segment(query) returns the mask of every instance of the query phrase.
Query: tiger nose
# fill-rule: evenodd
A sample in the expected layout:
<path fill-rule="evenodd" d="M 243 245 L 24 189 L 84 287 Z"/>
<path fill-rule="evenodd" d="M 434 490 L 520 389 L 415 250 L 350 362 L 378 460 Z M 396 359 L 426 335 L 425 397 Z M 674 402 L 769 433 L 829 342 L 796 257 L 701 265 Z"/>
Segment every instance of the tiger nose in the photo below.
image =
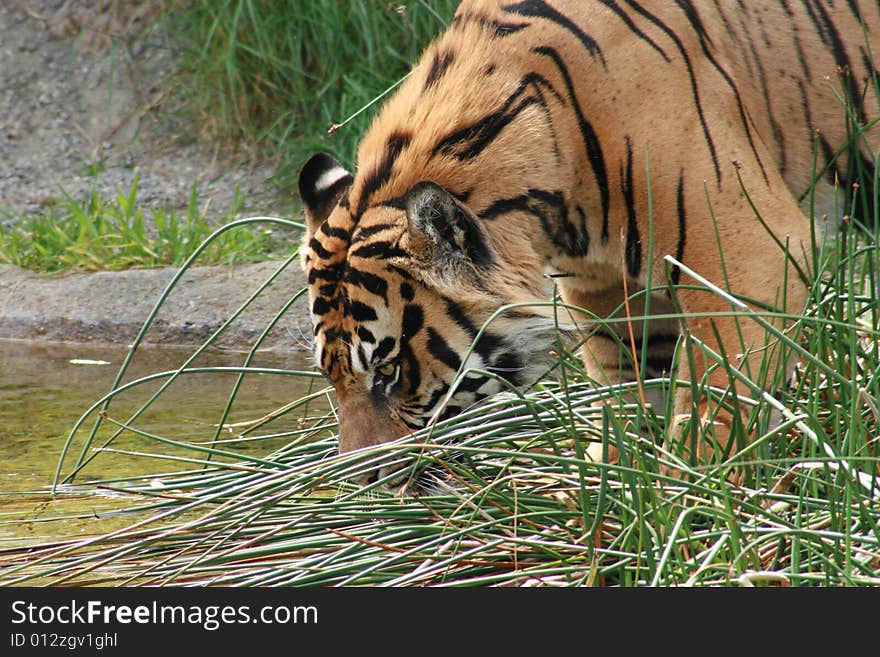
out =
<path fill-rule="evenodd" d="M 383 466 L 362 475 L 357 480 L 358 485 L 362 486 L 366 486 L 374 484 L 381 480 L 385 480 L 381 485 L 388 489 L 394 489 L 401 485 L 407 480 L 408 476 L 404 468 L 399 464 L 395 464 L 390 466 Z"/>
<path fill-rule="evenodd" d="M 374 484 L 379 479 L 380 475 L 379 469 L 376 469 L 362 476 L 358 480 L 358 485 L 363 486 Z"/>

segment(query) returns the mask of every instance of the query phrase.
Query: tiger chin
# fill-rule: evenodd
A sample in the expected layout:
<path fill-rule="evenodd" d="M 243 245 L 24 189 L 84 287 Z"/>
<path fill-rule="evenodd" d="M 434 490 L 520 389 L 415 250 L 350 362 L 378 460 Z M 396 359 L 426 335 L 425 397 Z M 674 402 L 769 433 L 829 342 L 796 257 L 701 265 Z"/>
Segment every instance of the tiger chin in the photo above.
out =
<path fill-rule="evenodd" d="M 498 375 L 515 385 L 527 385 L 543 372 L 560 323 L 546 303 L 556 293 L 567 306 L 584 309 L 576 318 L 588 337 L 580 349 L 588 375 L 601 385 L 633 380 L 637 367 L 621 365 L 620 343 L 631 339 L 625 322 L 590 332 L 591 319 L 620 316 L 629 295 L 631 316 L 642 314 L 649 285 L 651 313 L 665 316 L 679 310 L 685 319 L 634 323 L 634 343 L 650 347 L 646 359 L 630 354 L 631 363 L 646 362 L 667 373 L 676 340 L 699 341 L 748 374 L 790 363 L 776 339 L 756 322 L 733 316 L 730 303 L 666 262 L 666 255 L 722 288 L 747 297 L 754 308 L 771 308 L 796 316 L 806 304 L 813 219 L 836 213 L 835 180 L 846 180 L 846 161 L 835 156 L 847 142 L 846 119 L 835 84 L 852 97 L 861 124 L 880 112 L 862 35 L 876 36 L 880 23 L 876 3 L 741 3 L 464 0 L 447 30 L 428 47 L 408 78 L 378 114 L 359 145 L 355 174 L 327 154 L 316 154 L 301 170 L 299 185 L 308 227 L 300 251 L 308 281 L 317 365 L 336 388 L 341 452 L 386 443 L 425 426 L 431 418 L 446 418 L 501 390 Z M 671 438 L 689 442 L 676 428 L 681 417 L 714 425 L 715 441 L 695 440 L 684 451 L 706 463 L 732 447 L 738 422 L 728 404 L 691 395 L 691 386 L 681 385 L 675 394 Z M 747 389 L 696 351 L 677 363 L 676 377 L 748 397 Z M 880 137 L 880 124 L 867 129 L 865 142 Z M 367 484 L 390 473 L 382 469 L 364 479 Z M 457 372 L 467 372 L 450 395 Z M 867 151 L 853 155 L 871 163 Z"/>

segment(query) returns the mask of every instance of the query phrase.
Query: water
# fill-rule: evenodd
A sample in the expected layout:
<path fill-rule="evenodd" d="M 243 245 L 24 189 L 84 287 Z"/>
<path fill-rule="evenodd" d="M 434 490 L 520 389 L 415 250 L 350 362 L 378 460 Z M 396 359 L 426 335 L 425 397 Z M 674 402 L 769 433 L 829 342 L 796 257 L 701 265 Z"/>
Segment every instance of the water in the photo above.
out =
<path fill-rule="evenodd" d="M 81 415 L 111 389 L 126 349 L 80 345 L 35 344 L 0 340 L 0 546 L 19 545 L 26 539 L 68 536 L 96 531 L 95 522 L 126 503 L 117 496 L 83 493 L 55 498 L 48 495 L 65 441 Z M 236 378 L 235 374 L 213 373 L 187 376 L 174 382 L 135 424 L 141 430 L 179 441 L 207 444 L 212 440 Z M 108 446 L 117 452 L 93 452 L 112 432 L 103 430 L 86 454 L 95 457 L 75 478 L 80 483 L 188 469 L 199 467 L 159 456 L 201 458 L 197 452 L 166 446 L 127 431 Z M 249 373 L 240 387 L 226 423 L 240 425 L 232 431 L 222 431 L 221 439 L 236 439 L 243 423 L 253 421 L 305 395 L 324 388 L 321 379 Z M 124 381 L 130 381 L 157 372 L 178 369 L 192 350 L 147 348 L 135 355 Z M 158 381 L 142 385 L 114 400 L 109 408 L 112 417 L 124 422 L 162 383 Z M 295 351 L 287 355 L 259 354 L 251 366 L 292 370 L 309 370 L 306 355 Z M 284 437 L 224 443 L 223 450 L 263 455 L 286 444 L 291 438 Z M 245 354 L 213 352 L 200 356 L 193 367 L 242 366 Z M 298 428 L 304 412 L 300 410 L 273 421 L 254 433 L 271 436 Z M 91 421 L 76 436 L 62 470 L 68 473 L 82 451 Z M 324 414 L 329 406 L 325 397 L 309 403 L 309 414 Z"/>

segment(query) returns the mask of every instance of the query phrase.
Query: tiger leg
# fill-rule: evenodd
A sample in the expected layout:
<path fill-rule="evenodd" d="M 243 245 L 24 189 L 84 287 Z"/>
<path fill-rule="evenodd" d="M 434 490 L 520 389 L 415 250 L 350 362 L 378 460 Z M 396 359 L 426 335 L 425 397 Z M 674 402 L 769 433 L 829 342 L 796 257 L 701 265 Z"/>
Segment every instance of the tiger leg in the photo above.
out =
<path fill-rule="evenodd" d="M 667 449 L 693 465 L 706 466 L 719 463 L 747 445 L 753 439 L 747 427 L 750 404 L 742 399 L 752 397 L 751 391 L 731 370 L 735 370 L 761 387 L 771 387 L 773 383 L 762 378 L 768 374 L 772 376 L 781 364 L 788 371 L 788 363 L 780 363 L 780 346 L 779 342 L 751 319 L 723 318 L 687 320 L 687 333 L 677 371 L 677 386 Z M 682 304 L 684 314 L 729 313 L 731 309 L 708 301 L 691 299 Z"/>
<path fill-rule="evenodd" d="M 707 465 L 720 462 L 751 442 L 753 437 L 747 429 L 749 403 L 739 403 L 737 396 L 749 398 L 754 394 L 731 370 L 736 370 L 765 390 L 785 384 L 790 367 L 791 356 L 778 339 L 747 313 L 737 311 L 718 294 L 705 290 L 683 287 L 677 290 L 676 298 L 685 317 L 686 335 L 685 347 L 678 363 L 677 380 L 681 381 L 675 393 L 674 416 L 669 433 L 671 452 L 682 456 L 692 464 Z M 766 216 L 788 218 L 789 224 L 777 226 L 780 242 L 788 244 L 788 255 L 759 225 L 747 241 L 736 237 L 736 223 L 729 223 L 730 237 L 721 236 L 722 256 L 714 260 L 707 258 L 691 268 L 717 286 L 750 299 L 749 307 L 778 329 L 786 329 L 792 322 L 763 312 L 761 305 L 794 315 L 800 314 L 806 304 L 807 289 L 797 270 L 805 271 L 805 249 L 809 242 L 809 225 L 793 199 L 786 194 L 776 202 L 765 203 Z M 700 287 L 700 283 L 682 274 L 681 285 Z M 725 263 L 750 262 L 746 267 L 723 267 Z M 742 469 L 732 472 L 731 480 L 741 481 Z M 709 349 L 724 358 L 724 363 L 709 354 Z M 720 395 L 709 393 L 707 385 L 719 391 Z"/>
<path fill-rule="evenodd" d="M 621 283 L 599 292 L 588 293 L 582 290 L 562 290 L 566 303 L 589 310 L 601 320 L 585 324 L 580 354 L 588 377 L 599 387 L 611 387 L 669 373 L 676 343 L 680 334 L 680 326 L 677 319 L 661 319 L 648 316 L 671 314 L 672 307 L 668 299 L 658 296 L 647 297 L 646 293 L 632 284 L 626 291 Z M 631 388 L 626 392 L 616 391 L 610 396 L 596 402 L 597 406 L 628 404 L 652 405 L 658 413 L 663 406 L 663 399 L 655 389 L 642 394 L 642 389 Z M 616 446 L 608 445 L 607 459 L 603 459 L 603 445 L 592 441 L 586 451 L 592 460 L 616 462 L 619 455 Z M 647 354 L 642 358 L 643 345 L 647 347 Z"/>

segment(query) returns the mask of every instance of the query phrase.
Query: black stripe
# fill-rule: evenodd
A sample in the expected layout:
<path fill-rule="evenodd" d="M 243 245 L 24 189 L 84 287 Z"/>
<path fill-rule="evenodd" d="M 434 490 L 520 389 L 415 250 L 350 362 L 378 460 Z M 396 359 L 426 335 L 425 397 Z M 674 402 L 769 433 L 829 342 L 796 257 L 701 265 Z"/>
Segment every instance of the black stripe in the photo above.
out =
<path fill-rule="evenodd" d="M 714 9 L 721 19 L 728 37 L 732 41 L 739 41 L 738 35 L 729 21 L 719 0 L 713 0 Z"/>
<path fill-rule="evenodd" d="M 405 405 L 406 409 L 422 414 L 426 413 L 433 410 L 443 397 L 447 394 L 449 387 L 441 381 L 442 385 L 436 389 L 432 393 L 427 402 L 420 404 L 409 403 Z"/>
<path fill-rule="evenodd" d="M 676 250 L 676 260 L 683 263 L 684 253 L 686 243 L 687 227 L 686 213 L 684 197 L 684 192 L 683 169 L 679 177 L 677 196 L 678 218 L 678 242 Z M 678 285 L 680 278 L 680 267 L 676 265 L 672 268 L 671 277 L 674 285 Z"/>
<path fill-rule="evenodd" d="M 437 83 L 449 67 L 454 59 L 454 53 L 450 51 L 438 52 L 434 52 L 434 56 L 425 82 L 424 89 L 427 90 Z"/>
<path fill-rule="evenodd" d="M 605 61 L 598 43 L 587 34 L 569 18 L 547 4 L 542 0 L 525 0 L 520 3 L 504 7 L 504 11 L 530 17 L 544 18 L 553 22 L 575 35 L 593 58 L 597 58 L 607 70 Z"/>
<path fill-rule="evenodd" d="M 664 348 L 671 354 L 676 346 L 680 336 L 678 332 L 667 332 L 663 333 L 649 333 L 647 343 L 648 351 L 657 351 Z"/>
<path fill-rule="evenodd" d="M 864 24 L 864 21 L 857 3 L 856 0 L 846 0 L 847 5 L 851 12 L 855 18 L 860 24 Z"/>
<path fill-rule="evenodd" d="M 641 242 L 638 225 L 634 194 L 633 169 L 633 157 L 630 139 L 627 135 L 625 139 L 627 153 L 626 170 L 621 172 L 621 183 L 622 191 L 627 210 L 627 227 L 625 251 L 625 257 L 629 276 L 633 278 L 637 277 L 641 271 L 642 263 Z"/>
<path fill-rule="evenodd" d="M 765 71 L 757 52 L 753 40 L 748 40 L 749 47 L 755 61 L 755 65 L 757 69 L 757 75 L 765 105 L 767 119 L 769 123 L 774 140 L 778 147 L 778 167 L 780 174 L 784 176 L 786 172 L 786 152 L 784 137 L 781 129 L 773 114 L 772 106 L 770 98 L 770 92 L 767 82 Z"/>
<path fill-rule="evenodd" d="M 413 300 L 414 296 L 414 291 L 411 285 L 404 282 L 400 284 L 400 294 L 402 298 L 408 301 Z"/>
<path fill-rule="evenodd" d="M 521 355 L 517 352 L 512 350 L 502 352 L 496 356 L 489 368 L 492 372 L 497 372 L 510 382 L 516 385 L 520 384 L 523 371 L 523 363 Z"/>
<path fill-rule="evenodd" d="M 446 312 L 455 323 L 460 328 L 472 339 L 477 334 L 477 327 L 471 322 L 458 305 L 453 300 L 443 297 Z"/>
<path fill-rule="evenodd" d="M 371 344 L 376 342 L 375 335 L 364 326 L 358 326 L 356 332 L 358 337 L 361 342 L 371 343 Z"/>
<path fill-rule="evenodd" d="M 488 381 L 488 377 L 480 375 L 469 375 L 463 378 L 462 378 L 455 392 L 470 393 L 474 393 Z"/>
<path fill-rule="evenodd" d="M 401 344 L 400 357 L 402 368 L 401 378 L 408 382 L 406 393 L 409 397 L 416 394 L 421 384 L 421 367 L 418 360 L 415 356 L 411 347 L 407 344 Z"/>
<path fill-rule="evenodd" d="M 721 173 L 716 151 L 703 111 L 696 79 L 691 61 L 680 39 L 672 30 L 656 17 L 642 7 L 634 0 L 627 0 L 628 4 L 640 14 L 660 28 L 676 45 L 685 63 L 689 78 L 694 102 L 704 135 L 713 163 L 717 182 L 720 187 Z"/>
<path fill-rule="evenodd" d="M 617 345 L 621 345 L 621 340 L 620 336 L 616 334 L 611 326 L 607 325 L 595 325 L 587 339 L 600 338 L 610 341 Z"/>
<path fill-rule="evenodd" d="M 426 423 L 424 418 L 418 418 L 418 421 L 413 421 L 402 415 L 399 415 L 400 418 L 409 429 L 413 431 L 417 430 L 425 426 Z M 427 467 L 431 467 L 430 465 Z"/>
<path fill-rule="evenodd" d="M 346 242 L 349 240 L 350 236 L 349 232 L 343 228 L 334 226 L 332 228 L 326 220 L 320 225 L 318 230 L 328 236 L 336 238 Z"/>
<path fill-rule="evenodd" d="M 391 264 L 386 264 L 384 268 L 386 271 L 391 272 L 396 274 L 405 280 L 412 281 L 416 280 L 409 272 L 401 267 Z"/>
<path fill-rule="evenodd" d="M 357 350 L 357 356 L 362 370 L 367 370 L 369 367 L 369 363 L 367 359 L 363 344 L 359 344 Z"/>
<path fill-rule="evenodd" d="M 408 344 L 413 337 L 421 330 L 424 324 L 424 315 L 422 310 L 418 305 L 412 304 L 407 304 L 404 308 L 401 331 L 401 344 Z"/>
<path fill-rule="evenodd" d="M 377 296 L 380 296 L 387 305 L 388 300 L 387 295 L 387 281 L 383 278 L 371 273 L 362 271 L 349 265 L 346 269 L 343 279 L 349 283 L 360 287 Z"/>
<path fill-rule="evenodd" d="M 372 172 L 366 176 L 360 190 L 360 199 L 353 221 L 356 223 L 367 208 L 371 196 L 383 185 L 389 180 L 395 163 L 402 151 L 411 142 L 411 135 L 400 133 L 394 133 L 389 136 L 386 149 L 382 159 Z"/>
<path fill-rule="evenodd" d="M 469 319 L 458 305 L 451 299 L 443 297 L 446 311 L 450 318 L 472 339 L 477 335 L 478 327 L 473 323 Z M 502 344 L 502 339 L 488 331 L 484 331 L 473 350 L 486 361 L 490 361 L 491 353 Z"/>
<path fill-rule="evenodd" d="M 385 358 L 394 348 L 396 344 L 396 340 L 393 337 L 387 336 L 382 339 L 374 350 L 371 356 L 371 360 L 374 362 L 382 362 Z"/>
<path fill-rule="evenodd" d="M 333 282 L 338 282 L 340 278 L 338 265 L 326 268 L 319 268 L 315 267 L 310 269 L 307 278 L 309 285 L 314 284 L 316 281 L 321 280 Z"/>
<path fill-rule="evenodd" d="M 754 76 L 751 59 L 746 56 L 746 44 L 751 44 L 754 40 L 751 28 L 751 20 L 747 7 L 740 5 L 736 15 L 743 38 L 739 38 L 738 33 L 734 32 L 736 35 L 735 40 L 738 45 L 742 59 L 745 63 L 748 77 Z"/>
<path fill-rule="evenodd" d="M 386 223 L 376 224 L 368 226 L 362 228 L 358 227 L 351 240 L 351 245 L 364 240 L 373 235 L 388 229 L 395 228 L 400 228 L 396 224 Z"/>
<path fill-rule="evenodd" d="M 406 195 L 400 196 L 382 201 L 375 206 L 378 207 L 390 207 L 396 209 L 406 209 Z"/>
<path fill-rule="evenodd" d="M 322 369 L 327 375 L 331 374 L 334 366 L 338 360 L 337 351 L 324 349 L 321 357 Z"/>
<path fill-rule="evenodd" d="M 346 308 L 347 314 L 351 316 L 356 322 L 374 321 L 378 318 L 375 309 L 371 306 L 357 300 L 346 302 Z"/>
<path fill-rule="evenodd" d="M 602 225 L 602 241 L 607 242 L 609 238 L 609 193 L 606 167 L 599 140 L 591 125 L 585 118 L 576 97 L 573 83 L 568 70 L 558 52 L 551 47 L 544 46 L 531 49 L 537 54 L 549 57 L 553 60 L 560 72 L 566 85 L 569 97 L 577 118 L 588 161 L 592 168 L 601 199 L 603 220 Z"/>
<path fill-rule="evenodd" d="M 647 35 L 638 28 L 626 12 L 621 9 L 615 0 L 600 0 L 604 5 L 615 13 L 635 35 L 646 42 L 661 55 L 661 56 L 668 64 L 670 60 L 663 49 Z"/>
<path fill-rule="evenodd" d="M 529 190 L 530 204 L 530 211 L 538 217 L 544 231 L 548 236 L 552 243 L 566 255 L 572 257 L 586 255 L 589 245 L 589 237 L 582 222 L 580 226 L 569 221 L 567 203 L 561 191 L 550 192 L 535 189 Z"/>
<path fill-rule="evenodd" d="M 321 316 L 332 310 L 336 305 L 323 297 L 316 297 L 312 306 L 312 312 L 314 315 Z"/>
<path fill-rule="evenodd" d="M 711 41 L 693 5 L 687 0 L 676 0 L 676 3 L 685 14 L 690 24 L 697 33 L 702 52 L 725 81 L 732 92 L 736 101 L 740 117 L 748 142 L 758 164 L 765 182 L 769 183 L 769 179 L 752 137 L 741 96 L 733 80 L 720 64 L 716 60 L 709 49 Z"/>
<path fill-rule="evenodd" d="M 331 344 L 337 340 L 341 340 L 346 344 L 350 342 L 350 333 L 343 329 L 327 328 L 324 333 L 325 339 L 325 344 Z M 334 356 L 333 363 L 337 360 Z"/>
<path fill-rule="evenodd" d="M 314 251 L 317 256 L 321 259 L 330 259 L 334 254 L 330 251 L 326 250 L 320 242 L 314 237 L 312 237 L 309 242 L 309 248 Z"/>
<path fill-rule="evenodd" d="M 512 198 L 500 199 L 493 202 L 490 206 L 478 213 L 479 218 L 483 220 L 490 220 L 508 212 L 519 211 L 529 211 L 529 206 L 530 198 L 529 194 L 523 194 Z"/>
<path fill-rule="evenodd" d="M 477 156 L 524 110 L 533 105 L 539 105 L 547 112 L 547 105 L 541 92 L 541 84 L 546 85 L 550 91 L 559 96 L 550 84 L 539 75 L 527 75 L 521 80 L 519 85 L 498 110 L 463 128 L 459 128 L 439 141 L 433 150 L 432 155 L 442 153 L 455 156 L 460 160 L 472 159 Z M 533 85 L 538 95 L 522 97 Z"/>
<path fill-rule="evenodd" d="M 383 241 L 377 241 L 354 249 L 349 252 L 349 259 L 354 257 L 365 258 L 380 258 L 405 257 L 410 254 L 401 249 L 394 243 Z"/>
<path fill-rule="evenodd" d="M 798 34 L 799 30 L 799 26 L 794 13 L 787 0 L 779 0 L 780 4 L 788 17 L 791 24 L 791 29 L 793 33 L 793 40 L 799 64 L 807 81 L 811 81 L 811 74 Z"/>
<path fill-rule="evenodd" d="M 801 104 L 802 110 L 808 130 L 807 137 L 812 146 L 817 140 L 825 163 L 823 169 L 827 182 L 833 185 L 839 173 L 835 161 L 835 154 L 828 141 L 821 133 L 816 130 L 812 120 L 809 98 L 802 80 L 798 80 L 798 86 L 801 97 Z M 804 199 L 812 186 L 811 184 L 798 198 L 799 203 Z M 812 152 L 813 146 L 810 147 Z"/>
<path fill-rule="evenodd" d="M 673 358 L 676 346 L 680 337 L 678 333 L 664 333 L 662 334 L 651 334 L 648 336 L 647 349 L 647 354 L 645 354 L 645 364 L 647 368 L 655 373 L 667 372 L 670 371 Z M 642 357 L 640 344 L 637 348 L 637 358 L 640 362 Z"/>
<path fill-rule="evenodd" d="M 465 14 L 457 14 L 452 21 L 452 26 L 456 27 L 471 23 L 475 23 L 493 30 L 496 37 L 503 37 L 508 36 L 528 27 L 527 23 L 511 23 L 492 20 L 484 16 L 464 13 Z"/>
<path fill-rule="evenodd" d="M 588 255 L 590 242 L 589 229 L 588 231 L 586 216 L 584 211 L 580 205 L 577 205 L 575 209 L 578 215 L 579 223 L 574 225 L 574 232 L 578 235 L 580 240 L 578 250 L 584 256 Z"/>
<path fill-rule="evenodd" d="M 819 36 L 831 52 L 834 59 L 835 64 L 850 75 L 845 75 L 848 86 L 848 93 L 854 107 L 858 107 L 860 123 L 867 123 L 864 106 L 859 101 L 859 88 L 842 39 L 829 15 L 820 2 L 812 2 L 813 8 L 808 0 L 804 0 L 803 4 Z"/>
<path fill-rule="evenodd" d="M 645 359 L 645 365 L 650 374 L 654 375 L 671 372 L 672 355 L 656 356 L 649 353 Z"/>
<path fill-rule="evenodd" d="M 434 150 L 435 155 L 439 152 L 454 155 L 460 160 L 472 159 L 478 156 L 518 114 L 528 107 L 540 103 L 540 99 L 535 97 L 524 98 L 508 115 L 504 110 L 484 118 L 477 123 L 460 130 L 445 138 Z"/>
<path fill-rule="evenodd" d="M 874 65 L 875 63 L 864 48 L 861 45 L 859 49 L 862 57 L 862 62 L 868 77 L 873 79 L 874 84 L 880 83 L 880 71 Z"/>
<path fill-rule="evenodd" d="M 531 189 L 526 193 L 512 198 L 497 200 L 479 214 L 480 219 L 490 220 L 509 212 L 517 211 L 526 212 L 538 218 L 543 229 L 552 243 L 568 256 L 586 256 L 588 251 L 590 240 L 586 228 L 583 210 L 578 207 L 579 223 L 572 223 L 568 217 L 568 208 L 562 192 Z"/>
<path fill-rule="evenodd" d="M 461 203 L 466 205 L 470 196 L 474 190 L 472 187 L 461 192 L 456 193 L 451 190 L 447 190 L 453 197 Z"/>
<path fill-rule="evenodd" d="M 406 395 L 412 396 L 416 394 L 421 384 L 421 367 L 418 359 L 415 355 L 410 343 L 412 339 L 422 328 L 424 324 L 424 317 L 422 309 L 414 304 L 405 304 L 403 312 L 398 358 L 401 365 L 401 382 L 407 381 Z"/>
<path fill-rule="evenodd" d="M 457 353 L 451 348 L 446 340 L 433 328 L 429 327 L 427 330 L 428 335 L 427 346 L 429 352 L 438 360 L 444 364 L 453 371 L 457 371 L 461 365 L 461 360 Z"/>

